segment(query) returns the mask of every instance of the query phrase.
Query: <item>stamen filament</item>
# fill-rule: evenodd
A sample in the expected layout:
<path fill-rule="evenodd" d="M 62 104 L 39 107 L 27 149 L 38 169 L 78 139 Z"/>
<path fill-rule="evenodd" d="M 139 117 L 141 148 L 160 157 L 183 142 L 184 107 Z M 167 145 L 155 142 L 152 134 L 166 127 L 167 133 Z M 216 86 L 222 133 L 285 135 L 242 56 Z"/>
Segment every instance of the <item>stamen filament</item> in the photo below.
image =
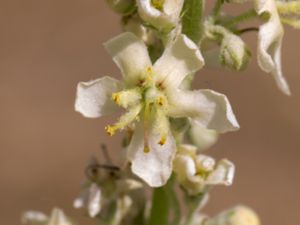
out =
<path fill-rule="evenodd" d="M 139 119 L 138 118 L 138 115 L 142 108 L 142 106 L 143 105 L 139 104 L 134 107 L 133 107 L 127 112 L 120 117 L 119 122 L 118 122 L 114 125 L 113 126 L 109 125 L 105 127 L 106 132 L 111 136 L 114 135 L 117 130 L 122 129 L 123 129 L 135 120 Z"/>

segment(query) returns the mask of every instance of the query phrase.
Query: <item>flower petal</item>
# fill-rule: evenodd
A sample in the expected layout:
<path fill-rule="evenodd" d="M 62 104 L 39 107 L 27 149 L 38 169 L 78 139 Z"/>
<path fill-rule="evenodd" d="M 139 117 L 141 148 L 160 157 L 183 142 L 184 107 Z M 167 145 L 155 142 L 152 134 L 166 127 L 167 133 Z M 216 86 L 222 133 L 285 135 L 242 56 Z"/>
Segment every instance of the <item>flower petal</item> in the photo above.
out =
<path fill-rule="evenodd" d="M 274 0 L 256 0 L 256 10 L 259 15 L 267 14 L 269 17 L 267 22 L 260 26 L 258 36 L 258 46 L 257 50 L 258 54 L 258 63 L 262 70 L 273 75 L 280 90 L 287 95 L 290 95 L 290 90 L 288 85 L 282 73 L 281 64 L 281 48 L 284 31 L 277 10 L 276 5 Z"/>
<path fill-rule="evenodd" d="M 217 142 L 218 138 L 218 133 L 214 130 L 207 129 L 200 125 L 196 122 L 194 121 L 190 121 L 191 127 L 189 132 L 189 136 L 194 144 L 198 147 L 198 151 L 203 151 L 209 148 L 215 144 Z"/>
<path fill-rule="evenodd" d="M 179 35 L 174 42 L 169 45 L 165 50 L 162 56 L 155 62 L 154 66 L 154 70 L 157 74 L 158 78 L 157 79 L 163 83 L 166 88 L 171 87 L 175 88 L 178 87 L 186 76 L 199 70 L 204 64 L 204 60 L 198 48 L 195 43 L 190 40 L 189 38 L 184 35 Z"/>
<path fill-rule="evenodd" d="M 129 32 L 126 32 L 108 41 L 105 45 L 106 48 L 121 71 L 126 81 L 131 84 L 135 84 L 143 72 L 148 67 L 152 65 L 148 52 L 147 48 L 143 41 L 141 40 L 133 34 Z"/>
<path fill-rule="evenodd" d="M 173 166 L 175 173 L 176 171 L 177 176 L 180 181 L 183 181 L 188 178 L 196 175 L 196 166 L 194 161 L 193 158 L 187 155 L 178 154 L 175 158 L 174 161 Z"/>
<path fill-rule="evenodd" d="M 218 163 L 218 164 L 216 168 L 208 177 L 206 181 L 207 184 L 212 185 L 218 185 L 220 184 L 228 186 L 232 184 L 235 172 L 235 167 L 233 163 L 228 160 L 224 159 Z"/>
<path fill-rule="evenodd" d="M 22 224 L 34 224 L 38 225 L 47 224 L 48 216 L 47 217 L 44 213 L 36 211 L 26 211 L 22 216 Z"/>
<path fill-rule="evenodd" d="M 128 148 L 128 157 L 132 164 L 131 168 L 133 173 L 141 178 L 152 187 L 158 187 L 164 185 L 167 181 L 171 174 L 172 170 L 172 162 L 174 157 L 176 145 L 174 139 L 170 133 L 166 137 L 166 141 L 162 146 L 158 143 L 161 136 L 153 135 L 151 130 L 150 133 L 148 142 L 149 152 L 144 152 L 144 129 L 142 123 L 138 123 L 136 128 L 132 139 L 130 144 Z"/>
<path fill-rule="evenodd" d="M 168 31 L 174 27 L 175 27 L 178 22 L 180 18 L 180 13 L 182 9 L 184 1 L 185 0 L 168 0 L 160 1 L 162 5 L 159 7 L 152 4 L 153 0 L 137 0 L 138 11 L 141 18 L 155 27 L 159 30 L 164 31 Z"/>
<path fill-rule="evenodd" d="M 54 208 L 50 216 L 50 217 L 49 221 L 47 225 L 72 225 L 72 224 L 68 218 L 66 216 L 62 210 L 57 208 Z"/>
<path fill-rule="evenodd" d="M 168 95 L 170 104 L 169 111 L 169 115 L 173 117 L 189 117 L 200 125 L 208 129 L 212 129 L 222 133 L 239 129 L 239 125 L 234 115 L 230 104 L 226 96 L 217 92 L 210 90 L 187 91 L 183 91 L 178 89 L 177 91 L 174 90 L 172 95 Z"/>
<path fill-rule="evenodd" d="M 90 188 L 89 191 L 88 209 L 88 212 L 90 217 L 94 217 L 100 212 L 101 208 L 101 191 L 97 184 L 93 183 Z"/>
<path fill-rule="evenodd" d="M 120 82 L 112 78 L 108 77 L 105 77 L 98 79 L 87 82 L 80 82 L 77 87 L 77 95 L 75 105 L 75 110 L 79 112 L 85 116 L 85 117 L 94 118 L 109 114 L 118 110 L 118 106 L 111 100 L 111 96 L 113 92 L 116 92 L 120 90 L 122 86 Z"/>

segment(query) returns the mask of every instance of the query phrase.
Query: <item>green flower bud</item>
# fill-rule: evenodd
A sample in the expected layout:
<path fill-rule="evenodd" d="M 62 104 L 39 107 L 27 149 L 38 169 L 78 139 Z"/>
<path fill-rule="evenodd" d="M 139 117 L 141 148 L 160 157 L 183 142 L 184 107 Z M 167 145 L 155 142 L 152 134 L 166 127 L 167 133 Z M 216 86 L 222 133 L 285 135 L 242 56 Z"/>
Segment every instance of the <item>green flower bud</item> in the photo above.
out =
<path fill-rule="evenodd" d="M 244 70 L 247 65 L 251 56 L 251 52 L 240 37 L 231 33 L 227 33 L 224 37 L 221 43 L 220 54 L 219 59 L 221 64 L 224 66 L 234 70 Z"/>

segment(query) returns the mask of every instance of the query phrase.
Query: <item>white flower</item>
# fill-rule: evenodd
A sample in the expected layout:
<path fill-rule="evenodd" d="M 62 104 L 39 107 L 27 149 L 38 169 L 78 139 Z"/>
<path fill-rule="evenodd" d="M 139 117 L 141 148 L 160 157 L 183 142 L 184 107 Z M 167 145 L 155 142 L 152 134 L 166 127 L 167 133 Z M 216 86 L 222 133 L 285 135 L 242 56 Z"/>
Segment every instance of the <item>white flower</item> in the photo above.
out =
<path fill-rule="evenodd" d="M 81 208 L 86 206 L 88 210 L 87 210 L 90 217 L 94 217 L 97 216 L 101 209 L 101 202 L 102 198 L 101 194 L 101 190 L 98 186 L 97 184 L 93 183 L 90 186 L 81 193 L 80 197 L 79 197 L 74 201 L 73 206 L 76 208 Z"/>
<path fill-rule="evenodd" d="M 234 167 L 233 163 L 225 159 L 221 160 L 216 164 L 215 160 L 208 156 L 200 154 L 196 155 L 197 148 L 193 146 L 189 145 L 182 145 L 179 150 L 174 160 L 174 171 L 180 184 L 185 188 L 190 195 L 195 195 L 200 193 L 204 191 L 207 187 L 215 185 L 224 185 L 228 186 L 232 184 L 234 176 L 235 167 Z"/>
<path fill-rule="evenodd" d="M 182 9 L 184 1 L 185 0 L 137 0 L 138 12 L 142 19 L 158 29 L 158 30 L 163 31 L 167 31 L 173 28 L 179 23 L 180 19 L 180 13 Z"/>
<path fill-rule="evenodd" d="M 70 220 L 70 219 L 66 217 L 66 216 L 62 210 L 57 208 L 54 208 L 52 211 L 51 215 L 49 217 L 42 213 L 37 211 L 29 211 L 23 214 L 22 221 L 23 224 L 40 225 L 74 225 Z"/>
<path fill-rule="evenodd" d="M 277 84 L 281 91 L 287 95 L 290 95 L 290 90 L 288 84 L 285 79 L 282 73 L 281 62 L 281 48 L 284 31 L 277 11 L 276 4 L 274 0 L 255 0 L 255 4 L 256 12 L 263 17 L 267 17 L 267 21 L 260 26 L 258 36 L 258 63 L 262 70 L 273 75 Z"/>
<path fill-rule="evenodd" d="M 204 225 L 260 225 L 260 221 L 258 217 L 255 212 L 251 209 L 245 206 L 240 205 L 233 208 L 225 211 L 221 213 L 214 218 L 205 221 Z"/>
<path fill-rule="evenodd" d="M 189 118 L 204 127 L 222 132 L 235 130 L 239 127 L 226 96 L 211 90 L 203 90 L 191 91 L 179 89 L 180 84 L 187 75 L 195 72 L 203 66 L 204 62 L 201 54 L 196 45 L 184 35 L 179 36 L 167 46 L 161 57 L 152 65 L 147 49 L 144 43 L 131 33 L 124 33 L 106 43 L 106 47 L 123 74 L 124 83 L 108 77 L 104 77 L 93 81 L 79 83 L 77 90 L 77 97 L 74 109 L 87 117 L 95 118 L 116 111 L 115 103 L 127 111 L 115 125 L 106 127 L 107 132 L 112 135 L 119 129 L 129 127 L 134 128 L 134 133 L 128 149 L 128 158 L 132 164 L 132 171 L 147 182 L 151 186 L 155 187 L 164 185 L 172 173 L 172 163 L 176 149 L 175 142 L 169 126 L 169 118 Z"/>
<path fill-rule="evenodd" d="M 114 166 L 108 165 L 103 165 L 98 163 L 97 159 L 93 157 L 89 163 L 86 171 L 89 179 L 83 184 L 83 189 L 79 197 L 74 200 L 73 204 L 74 208 L 86 208 L 89 216 L 93 218 L 97 216 L 101 211 L 103 204 L 109 204 L 115 201 L 123 201 L 124 194 L 142 187 L 142 183 L 139 182 L 133 179 L 127 179 L 122 176 L 118 168 Z M 117 208 L 116 210 L 123 210 Z"/>

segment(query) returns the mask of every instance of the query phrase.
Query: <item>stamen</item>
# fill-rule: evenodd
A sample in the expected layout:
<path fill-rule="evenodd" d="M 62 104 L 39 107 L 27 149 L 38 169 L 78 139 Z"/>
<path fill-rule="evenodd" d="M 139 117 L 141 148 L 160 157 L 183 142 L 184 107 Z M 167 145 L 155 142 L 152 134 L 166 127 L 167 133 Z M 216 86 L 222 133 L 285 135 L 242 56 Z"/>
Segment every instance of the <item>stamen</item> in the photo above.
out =
<path fill-rule="evenodd" d="M 117 130 L 115 126 L 111 126 L 109 125 L 105 127 L 105 129 L 108 134 L 108 135 L 113 136 L 115 134 L 116 130 Z"/>
<path fill-rule="evenodd" d="M 112 99 L 116 104 L 120 105 L 120 97 L 119 93 L 113 93 L 112 95 Z"/>
<path fill-rule="evenodd" d="M 115 134 L 116 131 L 120 129 L 124 129 L 127 126 L 134 121 L 139 119 L 138 115 L 143 105 L 139 104 L 137 106 L 133 107 L 131 107 L 129 111 L 122 115 L 117 123 L 114 125 L 113 126 L 109 125 L 105 127 L 106 132 L 111 136 Z"/>
<path fill-rule="evenodd" d="M 147 73 L 152 74 L 153 70 L 152 67 L 148 66 L 146 69 Z"/>
<path fill-rule="evenodd" d="M 153 7 L 161 11 L 163 10 L 163 5 L 165 0 L 151 0 L 151 3 Z"/>
<path fill-rule="evenodd" d="M 149 147 L 146 145 L 144 145 L 144 153 L 149 153 L 150 151 Z"/>
<path fill-rule="evenodd" d="M 112 100 L 118 105 L 126 109 L 131 106 L 135 105 L 140 101 L 141 97 L 141 92 L 140 88 L 131 88 L 133 89 L 128 89 L 118 92 L 112 94 Z"/>
<path fill-rule="evenodd" d="M 164 104 L 164 98 L 161 96 L 159 96 L 157 100 L 157 104 L 160 106 L 163 106 Z"/>
<path fill-rule="evenodd" d="M 160 141 L 157 143 L 160 144 L 161 146 L 164 145 L 166 142 L 166 135 L 163 134 L 161 137 Z"/>

